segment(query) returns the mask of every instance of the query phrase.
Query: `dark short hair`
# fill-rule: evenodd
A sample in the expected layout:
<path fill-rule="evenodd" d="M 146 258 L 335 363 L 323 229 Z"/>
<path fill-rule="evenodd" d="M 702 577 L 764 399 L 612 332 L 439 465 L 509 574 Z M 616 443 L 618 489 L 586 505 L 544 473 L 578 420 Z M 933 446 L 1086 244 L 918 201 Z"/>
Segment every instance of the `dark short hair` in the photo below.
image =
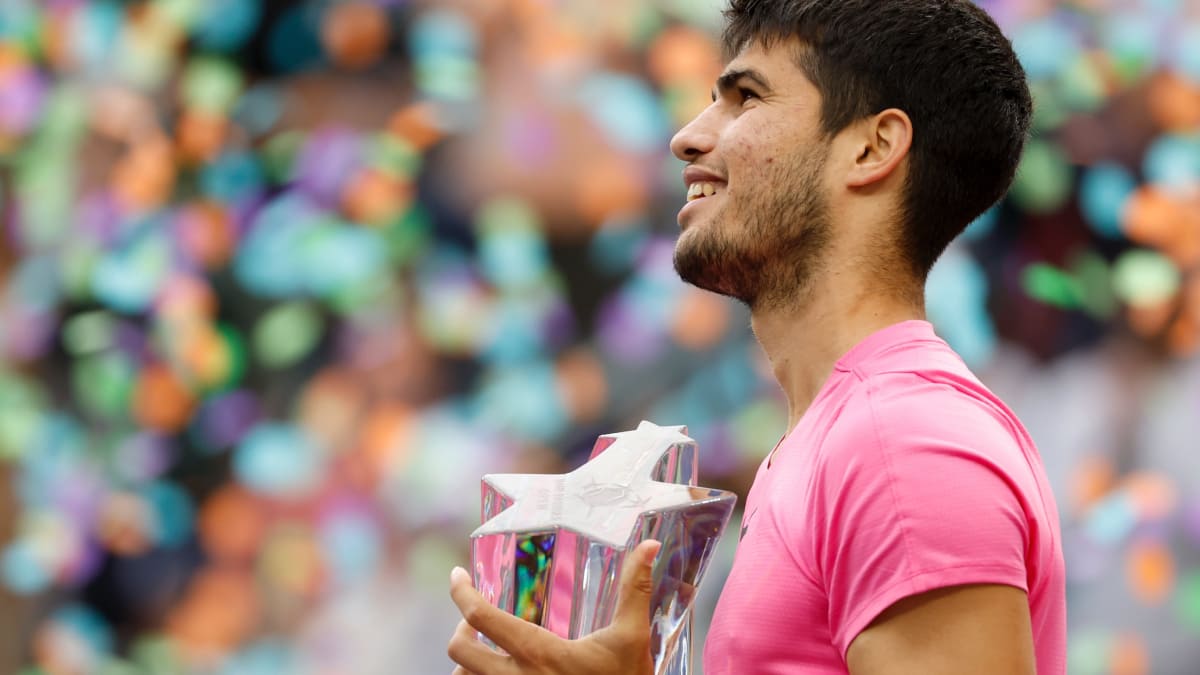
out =
<path fill-rule="evenodd" d="M 1001 198 L 1012 183 L 1028 131 L 1033 105 L 1024 72 L 1008 40 L 988 14 L 967 0 L 731 0 L 723 42 L 727 62 L 752 42 L 769 47 L 776 42 L 798 37 L 797 65 L 822 93 L 822 129 L 829 137 L 858 120 L 892 107 L 905 111 L 913 121 L 914 133 L 905 197 L 902 204 L 902 247 L 917 275 L 923 277 L 948 245 L 974 219 Z"/>

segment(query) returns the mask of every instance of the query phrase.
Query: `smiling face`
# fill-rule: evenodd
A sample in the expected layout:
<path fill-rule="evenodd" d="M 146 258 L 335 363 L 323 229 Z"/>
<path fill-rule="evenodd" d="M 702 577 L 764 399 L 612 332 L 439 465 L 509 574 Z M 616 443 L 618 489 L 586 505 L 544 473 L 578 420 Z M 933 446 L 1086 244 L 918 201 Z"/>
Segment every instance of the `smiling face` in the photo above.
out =
<path fill-rule="evenodd" d="M 795 46 L 777 42 L 769 50 L 753 43 L 729 63 L 717 85 L 713 103 L 675 136 L 670 145 L 674 154 L 688 163 L 683 175 L 688 187 L 688 201 L 677 217 L 682 230 L 676 246 L 675 266 L 683 281 L 738 299 L 755 309 L 792 303 L 803 293 L 818 270 L 833 233 L 829 215 L 828 186 L 824 172 L 830 141 L 820 132 L 820 96 L 814 85 L 803 75 L 793 60 Z"/>

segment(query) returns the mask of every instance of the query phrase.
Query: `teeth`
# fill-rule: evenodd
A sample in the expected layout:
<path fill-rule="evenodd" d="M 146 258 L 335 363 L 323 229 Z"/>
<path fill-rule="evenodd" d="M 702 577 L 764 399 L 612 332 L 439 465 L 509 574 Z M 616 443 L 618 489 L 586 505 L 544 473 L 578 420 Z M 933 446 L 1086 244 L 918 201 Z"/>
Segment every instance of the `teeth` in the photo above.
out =
<path fill-rule="evenodd" d="M 693 201 L 705 197 L 712 197 L 716 192 L 716 188 L 712 183 L 704 182 L 699 182 L 690 184 L 687 195 L 687 201 Z"/>

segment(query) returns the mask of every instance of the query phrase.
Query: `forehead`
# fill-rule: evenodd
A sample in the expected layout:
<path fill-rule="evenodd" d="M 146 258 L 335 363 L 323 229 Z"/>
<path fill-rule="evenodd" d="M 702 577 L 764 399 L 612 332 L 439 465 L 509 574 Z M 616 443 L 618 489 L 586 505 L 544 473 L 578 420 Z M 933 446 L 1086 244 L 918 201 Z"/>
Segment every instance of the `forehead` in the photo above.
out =
<path fill-rule="evenodd" d="M 751 41 L 731 60 L 725 66 L 724 73 L 744 71 L 753 71 L 759 74 L 770 83 L 772 90 L 777 93 L 793 93 L 803 95 L 817 95 L 818 91 L 800 67 L 797 58 L 805 47 L 796 38 L 773 40 L 768 44 L 760 40 Z"/>

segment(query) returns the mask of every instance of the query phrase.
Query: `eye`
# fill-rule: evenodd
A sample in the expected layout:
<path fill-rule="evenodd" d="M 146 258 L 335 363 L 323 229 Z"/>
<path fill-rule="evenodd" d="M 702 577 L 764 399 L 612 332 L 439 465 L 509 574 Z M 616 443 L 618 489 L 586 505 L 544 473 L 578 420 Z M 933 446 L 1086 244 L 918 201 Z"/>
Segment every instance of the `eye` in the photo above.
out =
<path fill-rule="evenodd" d="M 739 87 L 737 91 L 739 99 L 744 103 L 749 100 L 760 98 L 758 94 L 751 89 L 744 87 Z"/>

